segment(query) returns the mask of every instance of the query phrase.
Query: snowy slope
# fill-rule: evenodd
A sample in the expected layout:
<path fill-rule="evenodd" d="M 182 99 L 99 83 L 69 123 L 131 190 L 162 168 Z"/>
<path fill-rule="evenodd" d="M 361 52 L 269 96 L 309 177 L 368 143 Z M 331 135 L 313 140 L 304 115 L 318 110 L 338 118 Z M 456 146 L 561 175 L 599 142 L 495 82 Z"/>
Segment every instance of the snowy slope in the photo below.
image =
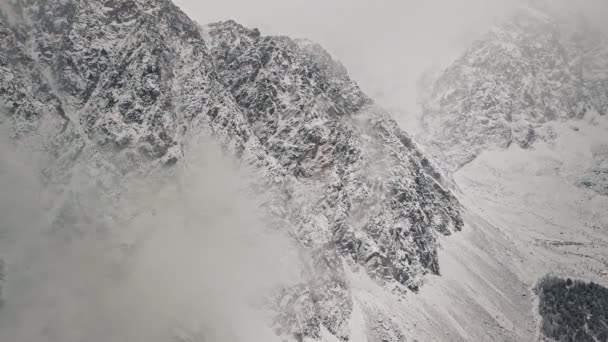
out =
<path fill-rule="evenodd" d="M 547 274 L 593 281 L 600 284 L 608 285 L 608 198 L 595 191 L 577 184 L 597 162 L 595 158 L 607 143 L 608 121 L 606 116 L 588 114 L 585 118 L 547 124 L 555 133 L 555 139 L 548 142 L 538 142 L 528 149 L 513 145 L 506 149 L 497 148 L 485 150 L 474 160 L 453 174 L 459 191 L 459 198 L 466 209 L 464 217 L 465 225 L 461 233 L 441 241 L 439 253 L 441 276 L 432 276 L 416 296 L 407 296 L 398 299 L 384 293 L 372 283 L 358 275 L 352 275 L 355 303 L 375 319 L 367 322 L 370 331 L 382 331 L 382 327 L 397 322 L 409 338 L 420 341 L 533 341 L 542 340 L 535 287 L 539 279 Z"/>
<path fill-rule="evenodd" d="M 602 284 L 608 284 L 608 198 L 606 194 L 606 147 L 608 143 L 606 107 L 606 38 L 571 15 L 539 7 L 528 7 L 495 28 L 471 46 L 463 56 L 432 80 L 426 79 L 422 82 L 423 130 L 418 137 L 436 159 L 452 172 L 458 190 L 458 196 L 466 211 L 464 233 L 441 242 L 440 261 L 443 276 L 433 279 L 410 304 L 433 310 L 424 317 L 438 327 L 424 326 L 423 332 L 434 332 L 419 340 L 474 341 L 482 340 L 519 341 L 542 340 L 534 287 L 539 279 L 548 274 L 582 279 Z"/>
<path fill-rule="evenodd" d="M 543 272 L 543 263 L 546 268 L 545 272 L 553 271 L 606 283 L 608 255 L 606 248 L 608 241 L 608 215 L 608 198 L 590 189 L 578 187 L 575 182 L 594 164 L 594 151 L 606 144 L 606 133 L 608 129 L 608 121 L 604 116 L 594 119 L 553 124 L 558 138 L 552 143 L 537 143 L 532 150 L 525 150 L 514 146 L 505 151 L 488 151 L 483 153 L 477 161 L 459 171 L 455 176 L 464 193 L 473 201 L 475 207 L 482 208 L 495 225 L 508 226 L 509 239 L 526 243 L 521 249 L 540 254 L 535 256 L 542 264 L 537 270 L 532 263 L 529 270 L 521 270 L 532 278 Z"/>

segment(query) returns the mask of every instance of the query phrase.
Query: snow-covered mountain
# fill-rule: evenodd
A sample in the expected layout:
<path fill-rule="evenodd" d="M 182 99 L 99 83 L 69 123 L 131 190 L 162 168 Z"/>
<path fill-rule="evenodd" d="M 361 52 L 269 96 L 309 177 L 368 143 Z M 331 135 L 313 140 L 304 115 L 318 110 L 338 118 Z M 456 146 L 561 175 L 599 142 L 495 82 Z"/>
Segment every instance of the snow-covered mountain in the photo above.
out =
<path fill-rule="evenodd" d="M 459 191 L 457 196 L 466 209 L 464 233 L 445 242 L 443 253 L 450 255 L 439 260 L 450 264 L 442 269 L 454 269 L 422 291 L 422 297 L 446 293 L 459 294 L 458 300 L 447 299 L 438 303 L 459 335 L 454 340 L 548 341 L 539 328 L 543 323 L 538 311 L 534 289 L 540 278 L 550 274 L 607 284 L 608 247 L 608 198 L 606 194 L 606 149 L 608 145 L 606 54 L 607 37 L 587 24 L 585 19 L 552 7 L 546 1 L 534 1 L 532 5 L 522 8 L 469 47 L 463 55 L 441 72 L 421 80 L 422 129 L 418 137 L 438 162 L 450 172 Z M 494 317 L 498 330 L 485 325 L 488 316 Z M 471 317 L 476 317 L 478 324 L 470 323 Z"/>
<path fill-rule="evenodd" d="M 488 148 L 505 148 L 513 144 L 526 148 L 532 146 L 536 140 L 550 140 L 553 133 L 543 128 L 545 123 L 556 120 L 579 119 L 588 113 L 608 114 L 608 38 L 587 24 L 584 18 L 552 9 L 549 5 L 536 4 L 520 8 L 512 17 L 499 24 L 468 48 L 464 54 L 436 77 L 423 81 L 427 88 L 422 92 L 421 101 L 423 109 L 422 124 L 424 132 L 421 137 L 433 151 L 443 151 L 442 159 L 451 170 L 456 170 L 473 159 Z"/>
<path fill-rule="evenodd" d="M 419 136 L 429 156 L 350 78 L 345 67 L 315 42 L 267 35 L 231 21 L 199 26 L 168 0 L 9 0 L 0 3 L 0 185 L 7 190 L 0 203 L 0 339 L 64 341 L 286 341 L 516 341 L 540 339 L 533 289 L 539 277 L 551 272 L 607 284 L 608 244 L 607 220 L 608 44 L 606 37 L 577 21 L 537 6 L 526 7 L 471 46 L 464 55 L 436 77 L 427 79 L 422 97 L 424 133 Z M 448 178 L 434 163 L 447 167 Z"/>
<path fill-rule="evenodd" d="M 418 290 L 427 274 L 438 274 L 437 238 L 462 229 L 461 208 L 440 174 L 406 133 L 349 78 L 345 68 L 316 43 L 279 36 L 268 37 L 230 21 L 199 27 L 168 0 L 120 0 L 112 1 L 16 0 L 3 5 L 0 20 L 0 88 L 1 122 L 15 144 L 35 147 L 43 152 L 43 179 L 63 195 L 60 214 L 54 221 L 57 227 L 76 217 L 92 221 L 90 210 L 105 219 L 109 209 L 85 208 L 78 197 L 61 185 L 70 184 L 75 167 L 84 168 L 110 209 L 128 206 L 128 191 L 120 187 L 127 179 L 156 178 L 189 163 L 185 151 L 203 137 L 210 137 L 231 155 L 261 174 L 255 183 L 273 194 L 262 206 L 268 226 L 285 231 L 312 256 L 311 269 L 300 284 L 277 293 L 275 324 L 281 335 L 319 339 L 326 332 L 342 341 L 349 340 L 352 330 L 353 299 L 347 274 L 359 266 L 387 291 Z M 394 326 L 376 334 L 378 340 L 402 341 L 400 329 Z M 124 223 L 137 214 L 137 208 L 111 222 Z"/>

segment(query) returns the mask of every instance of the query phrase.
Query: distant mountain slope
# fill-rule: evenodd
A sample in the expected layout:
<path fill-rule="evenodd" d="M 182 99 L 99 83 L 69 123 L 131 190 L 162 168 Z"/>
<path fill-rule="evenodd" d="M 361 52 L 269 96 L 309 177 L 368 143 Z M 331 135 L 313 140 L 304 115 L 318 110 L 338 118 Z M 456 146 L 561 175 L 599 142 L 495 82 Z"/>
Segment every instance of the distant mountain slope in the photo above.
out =
<path fill-rule="evenodd" d="M 469 162 L 487 148 L 503 148 L 513 144 L 526 148 L 532 145 L 536 139 L 550 139 L 552 133 L 543 130 L 543 124 L 554 120 L 582 118 L 586 113 L 596 112 L 602 115 L 608 113 L 608 38 L 586 25 L 584 19 L 575 20 L 570 16 L 566 19 L 546 8 L 526 7 L 518 11 L 512 18 L 497 26 L 476 42 L 458 59 L 438 76 L 422 93 L 423 116 L 422 121 L 425 132 L 421 137 L 434 151 L 440 151 L 449 168 L 454 170 Z"/>
<path fill-rule="evenodd" d="M 16 140 L 40 145 L 49 157 L 47 173 L 49 183 L 69 179 L 70 169 L 77 163 L 87 165 L 92 178 L 116 185 L 125 177 L 150 177 L 185 162 L 182 151 L 197 137 L 212 136 L 228 153 L 261 171 L 260 185 L 272 190 L 274 197 L 266 203 L 269 224 L 288 232 L 313 255 L 314 265 L 308 281 L 279 295 L 277 324 L 285 335 L 319 338 L 325 329 L 341 340 L 349 340 L 349 323 L 353 305 L 344 265 L 362 265 L 369 275 L 389 288 L 418 290 L 427 273 L 439 273 L 436 237 L 462 229 L 459 203 L 443 184 L 440 174 L 396 123 L 349 79 L 345 68 L 317 44 L 283 37 L 265 37 L 232 21 L 199 27 L 168 0 L 65 1 L 57 0 L 20 0 L 0 16 L 0 103 L 5 114 L 0 121 Z M 79 201 L 69 198 L 64 205 L 70 208 Z"/>
<path fill-rule="evenodd" d="M 606 56 L 607 37 L 587 26 L 584 18 L 538 6 L 525 8 L 495 27 L 467 49 L 465 53 L 439 74 L 421 80 L 422 130 L 417 137 L 438 162 L 443 164 L 452 175 L 459 192 L 459 199 L 466 208 L 465 224 L 467 236 L 461 233 L 462 245 L 452 252 L 453 258 L 439 258 L 444 261 L 457 260 L 480 247 L 470 260 L 455 263 L 451 269 L 463 266 L 463 271 L 445 274 L 441 281 L 453 276 L 442 293 L 465 284 L 459 299 L 466 298 L 467 291 L 473 300 L 461 300 L 450 310 L 450 298 L 438 305 L 460 324 L 462 340 L 510 340 L 514 341 L 547 340 L 555 336 L 550 329 L 541 329 L 543 322 L 536 308 L 536 295 L 532 290 L 544 274 L 583 279 L 605 285 L 608 261 L 606 228 L 608 221 L 607 172 L 608 124 Z M 502 331 L 491 337 L 492 330 L 469 325 L 473 316 L 484 322 L 482 316 L 491 311 Z M 498 266 L 488 267 L 477 265 L 498 258 Z M 470 305 L 482 308 L 473 315 L 464 314 Z M 494 290 L 472 289 L 470 284 L 489 286 Z M 505 298 L 507 305 L 501 304 L 495 298 Z M 453 239 L 444 244 L 450 251 Z M 558 306 L 567 305 L 557 300 Z"/>

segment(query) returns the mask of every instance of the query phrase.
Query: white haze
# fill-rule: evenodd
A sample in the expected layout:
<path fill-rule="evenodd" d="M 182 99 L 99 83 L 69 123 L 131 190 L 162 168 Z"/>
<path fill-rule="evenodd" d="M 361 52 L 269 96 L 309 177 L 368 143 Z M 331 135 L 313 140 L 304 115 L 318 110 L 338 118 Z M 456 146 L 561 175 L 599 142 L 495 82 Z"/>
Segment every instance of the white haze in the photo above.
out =
<path fill-rule="evenodd" d="M 255 310 L 275 287 L 295 281 L 298 276 L 296 248 L 280 233 L 268 230 L 258 216 L 260 202 L 252 200 L 242 192 L 252 174 L 238 170 L 213 147 L 196 148 L 185 155 L 188 162 L 160 185 L 150 181 L 123 181 L 120 189 L 105 189 L 119 193 L 120 213 L 93 194 L 99 189 L 85 189 L 79 186 L 67 186 L 67 196 L 63 197 L 40 181 L 37 152 L 18 149 L 4 139 L 0 144 L 0 256 L 7 264 L 3 306 L 0 310 L 0 341 L 72 342 L 139 341 L 271 341 L 274 335 L 267 328 L 261 311 Z M 53 223 L 59 212 L 60 202 L 70 196 L 79 198 L 69 212 L 85 211 L 84 215 L 64 215 L 59 225 Z M 78 184 L 87 176 L 76 169 L 73 183 Z M 91 208 L 102 216 L 87 214 Z"/>
<path fill-rule="evenodd" d="M 460 54 L 466 46 L 476 39 L 497 21 L 507 16 L 523 2 L 543 1 L 555 5 L 559 3 L 573 13 L 584 12 L 598 25 L 608 30 L 608 2 L 604 0 L 433 0 L 422 1 L 408 0 L 255 0 L 175 0 L 176 4 L 200 24 L 229 19 L 233 19 L 249 27 L 257 27 L 265 34 L 287 35 L 298 38 L 309 38 L 321 44 L 335 57 L 344 63 L 352 76 L 368 94 L 388 108 L 407 131 L 412 128 L 409 120 L 417 109 L 417 81 L 427 69 L 445 66 Z"/>
<path fill-rule="evenodd" d="M 6 278 L 2 287 L 4 302 L 0 310 L 0 341 L 13 342 L 29 341 L 38 342 L 172 341 L 182 335 L 184 341 L 201 341 L 197 331 L 204 331 L 209 341 L 271 341 L 273 334 L 266 329 L 259 312 L 252 310 L 264 295 L 279 285 L 297 281 L 299 262 L 296 248 L 281 233 L 269 231 L 258 216 L 260 202 L 242 194 L 251 172 L 235 169 L 233 164 L 205 142 L 186 154 L 186 162 L 160 186 L 155 180 L 124 181 L 120 188 L 107 191 L 121 194 L 122 214 L 129 218 L 115 219 L 114 208 L 97 195 L 99 189 L 82 189 L 82 179 L 94 184 L 90 174 L 76 170 L 73 183 L 62 196 L 41 182 L 39 151 L 14 148 L 0 131 L 0 258 L 6 262 Z M 320 43 L 343 62 L 368 93 L 390 108 L 407 128 L 409 115 L 399 113 L 415 110 L 416 81 L 427 68 L 447 63 L 496 20 L 505 16 L 518 4 L 514 0 L 431 0 L 427 1 L 399 0 L 372 1 L 368 0 L 175 0 L 199 24 L 232 18 L 246 25 L 259 28 L 265 34 L 285 34 L 295 37 L 307 37 Z M 52 225 L 63 202 L 72 195 L 76 198 L 74 211 L 94 209 L 96 215 L 67 217 L 58 227 Z M 608 6 L 604 0 L 575 2 L 598 23 L 604 23 Z"/>

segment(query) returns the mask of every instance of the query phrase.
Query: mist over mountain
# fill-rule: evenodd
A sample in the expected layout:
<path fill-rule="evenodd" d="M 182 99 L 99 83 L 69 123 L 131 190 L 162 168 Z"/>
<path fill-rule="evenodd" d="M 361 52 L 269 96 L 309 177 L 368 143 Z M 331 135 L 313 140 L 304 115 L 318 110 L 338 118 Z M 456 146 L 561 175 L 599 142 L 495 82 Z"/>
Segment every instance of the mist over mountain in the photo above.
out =
<path fill-rule="evenodd" d="M 111 243 L 142 253 L 154 240 L 153 232 L 140 231 L 138 223 L 151 208 L 145 205 L 162 199 L 164 186 L 173 187 L 174 177 L 197 162 L 197 146 L 210 141 L 220 146 L 228 158 L 236 158 L 237 164 L 257 170 L 248 187 L 266 189 L 267 197 L 258 207 L 265 228 L 288 234 L 297 248 L 304 249 L 311 259 L 303 264 L 299 283 L 274 289 L 259 296 L 275 296 L 270 304 L 277 333 L 287 336 L 320 338 L 324 330 L 342 340 L 349 339 L 348 321 L 354 309 L 344 267 L 359 267 L 381 285 L 400 291 L 419 290 L 427 273 L 439 273 L 436 238 L 441 234 L 448 235 L 461 228 L 460 206 L 440 174 L 422 154 L 409 136 L 348 77 L 346 70 L 318 45 L 281 36 L 265 36 L 231 21 L 199 27 L 168 0 L 149 1 L 17 1 L 2 16 L 2 85 L 3 123 L 11 145 L 32 147 L 43 157 L 38 174 L 43 188 L 57 193 L 58 202 L 48 214 L 51 226 L 40 232 L 72 241 L 72 234 L 88 236 L 90 231 L 120 232 Z M 160 232 L 169 252 L 180 251 L 183 239 L 214 243 L 205 231 L 200 238 L 181 236 L 181 220 L 195 221 L 195 226 L 208 219 L 170 213 L 177 197 L 158 213 L 175 219 Z M 11 302 L 11 267 L 15 262 L 8 257 L 6 301 Z M 121 234 L 153 234 L 142 241 L 121 241 Z M 174 189 L 183 196 L 198 195 L 195 187 Z M 219 253 L 207 256 L 220 259 L 219 267 L 235 272 Z M 95 331 L 85 330 L 72 338 L 99 338 Z M 70 339 L 59 323 L 57 339 Z M 206 299 L 192 294 L 191 300 L 206 306 Z M 158 255 L 143 255 L 145 264 Z M 205 211 L 206 194 L 198 204 Z M 207 254 L 209 247 L 201 242 L 199 248 Z M 158 291 L 154 286 L 141 291 Z M 4 229 L 14 231 L 14 223 Z M 185 292 L 177 288 L 166 291 Z"/>
<path fill-rule="evenodd" d="M 606 35 L 590 26 L 581 18 L 565 18 L 539 7 L 529 6 L 521 9 L 510 19 L 497 26 L 481 39 L 476 42 L 457 60 L 428 85 L 428 89 L 422 96 L 423 113 L 422 117 L 425 136 L 435 139 L 429 145 L 438 144 L 437 148 L 445 151 L 447 146 L 459 145 L 463 148 L 447 156 L 445 161 L 452 168 L 460 167 L 489 147 L 507 147 L 513 143 L 525 148 L 531 146 L 538 139 L 549 139 L 552 133 L 543 131 L 543 124 L 550 121 L 576 118 L 581 119 L 588 113 L 606 114 L 608 107 L 608 96 L 606 92 L 608 47 Z"/>
<path fill-rule="evenodd" d="M 476 42 L 458 59 L 446 69 L 424 80 L 421 95 L 422 113 L 420 138 L 429 149 L 447 169 L 456 170 L 467 164 L 488 149 L 504 149 L 514 145 L 527 149 L 534 149 L 537 143 L 555 144 L 560 139 L 559 124 L 571 122 L 571 129 L 578 131 L 581 125 L 599 126 L 608 111 L 608 35 L 598 26 L 581 13 L 569 16 L 572 12 L 537 2 L 533 5 L 522 8 L 509 19 L 496 26 L 482 38 Z M 605 195 L 608 182 L 605 151 L 608 141 L 589 134 L 582 145 L 573 140 L 568 148 L 578 149 L 589 156 L 574 169 L 568 170 L 565 176 L 569 182 Z"/>
<path fill-rule="evenodd" d="M 196 23 L 170 0 L 9 0 L 0 5 L 0 184 L 5 190 L 0 199 L 0 340 L 39 341 L 432 341 L 529 340 L 540 336 L 538 312 L 530 299 L 540 274 L 555 273 L 605 283 L 608 262 L 606 140 L 608 100 L 606 35 L 593 20 L 540 2 L 505 6 L 491 3 L 484 5 L 510 13 L 445 69 L 431 73 L 421 82 L 422 130 L 411 136 L 397 124 L 400 113 L 387 110 L 363 89 L 350 75 L 351 58 L 339 60 L 318 43 L 242 25 L 234 20 Z M 369 69 L 396 66 L 394 57 L 372 64 Z M 332 27 L 347 29 L 348 20 L 333 22 Z M 372 5 L 356 2 L 351 13 Z M 372 20 L 369 34 L 378 34 Z"/>

